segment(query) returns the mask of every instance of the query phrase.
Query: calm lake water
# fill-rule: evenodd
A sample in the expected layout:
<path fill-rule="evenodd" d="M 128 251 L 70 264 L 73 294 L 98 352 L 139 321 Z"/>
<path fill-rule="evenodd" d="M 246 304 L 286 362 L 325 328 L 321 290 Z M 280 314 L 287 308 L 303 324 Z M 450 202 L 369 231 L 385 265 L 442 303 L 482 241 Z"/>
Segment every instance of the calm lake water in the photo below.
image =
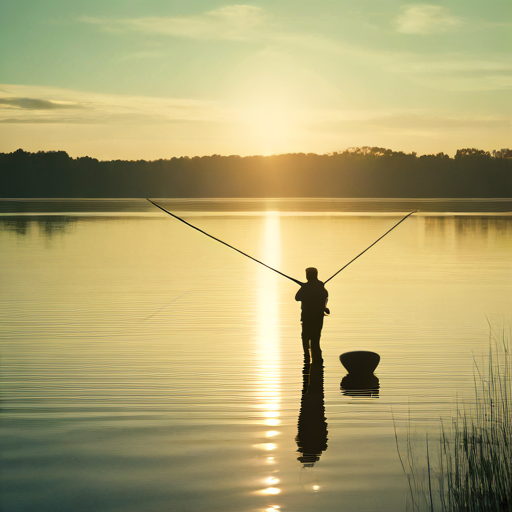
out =
<path fill-rule="evenodd" d="M 210 233 L 302 281 L 305 267 L 316 265 L 324 281 L 414 208 L 420 210 L 328 284 L 330 315 L 325 321 L 322 337 L 324 364 L 303 374 L 299 304 L 294 301 L 297 285 L 194 231 L 141 200 L 82 200 L 0 201 L 0 428 L 1 486 L 1 511 L 238 512 L 312 511 L 361 512 L 406 510 L 407 484 L 395 447 L 394 426 L 402 443 L 408 429 L 420 447 L 425 431 L 437 432 L 440 418 L 450 421 L 460 400 L 472 400 L 474 362 L 488 351 L 489 323 L 499 330 L 512 324 L 512 205 L 511 201 L 373 200 L 161 200 L 161 204 Z M 339 387 L 346 372 L 337 359 L 341 353 L 359 348 L 380 353 L 379 387 L 363 394 Z"/>

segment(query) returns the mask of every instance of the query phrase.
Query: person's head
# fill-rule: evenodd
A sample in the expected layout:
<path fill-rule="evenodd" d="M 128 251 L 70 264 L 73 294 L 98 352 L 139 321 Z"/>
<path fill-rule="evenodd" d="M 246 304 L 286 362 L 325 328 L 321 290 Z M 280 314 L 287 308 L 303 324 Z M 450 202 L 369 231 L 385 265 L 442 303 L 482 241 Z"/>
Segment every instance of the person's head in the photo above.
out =
<path fill-rule="evenodd" d="M 307 281 L 317 280 L 318 278 L 318 271 L 317 269 L 313 267 L 308 267 L 310 268 L 306 268 L 306 275 Z"/>

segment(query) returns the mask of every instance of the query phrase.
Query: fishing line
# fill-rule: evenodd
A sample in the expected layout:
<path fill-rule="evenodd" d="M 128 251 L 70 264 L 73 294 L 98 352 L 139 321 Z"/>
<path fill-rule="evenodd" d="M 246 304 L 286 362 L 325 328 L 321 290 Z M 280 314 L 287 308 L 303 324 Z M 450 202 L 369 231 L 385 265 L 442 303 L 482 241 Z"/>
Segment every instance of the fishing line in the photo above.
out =
<path fill-rule="evenodd" d="M 159 309 L 155 312 L 149 315 L 142 320 L 143 321 L 149 320 L 150 319 L 165 309 L 171 304 L 178 300 L 184 296 L 192 292 L 193 290 L 186 292 L 173 299 Z"/>
<path fill-rule="evenodd" d="M 226 246 L 247 257 L 271 270 L 296 283 L 300 286 L 304 284 L 298 280 L 291 277 L 273 268 L 259 260 L 251 256 L 223 241 L 206 232 L 167 210 L 148 198 L 146 198 L 149 202 L 161 210 L 190 227 Z M 412 214 L 416 213 L 416 210 L 408 214 L 367 248 L 345 265 L 327 280 L 324 282 L 326 283 L 332 279 L 338 274 L 372 247 Z"/>

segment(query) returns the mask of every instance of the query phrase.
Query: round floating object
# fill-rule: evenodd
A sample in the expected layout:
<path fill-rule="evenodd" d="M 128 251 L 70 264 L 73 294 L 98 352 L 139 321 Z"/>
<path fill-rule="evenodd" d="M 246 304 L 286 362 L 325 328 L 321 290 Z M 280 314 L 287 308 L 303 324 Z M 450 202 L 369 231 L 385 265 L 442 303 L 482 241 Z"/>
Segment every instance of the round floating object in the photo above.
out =
<path fill-rule="evenodd" d="M 340 361 L 349 373 L 350 374 L 359 374 L 372 375 L 380 361 L 380 357 L 377 353 L 368 351 L 353 351 L 351 352 L 347 352 L 340 355 Z"/>

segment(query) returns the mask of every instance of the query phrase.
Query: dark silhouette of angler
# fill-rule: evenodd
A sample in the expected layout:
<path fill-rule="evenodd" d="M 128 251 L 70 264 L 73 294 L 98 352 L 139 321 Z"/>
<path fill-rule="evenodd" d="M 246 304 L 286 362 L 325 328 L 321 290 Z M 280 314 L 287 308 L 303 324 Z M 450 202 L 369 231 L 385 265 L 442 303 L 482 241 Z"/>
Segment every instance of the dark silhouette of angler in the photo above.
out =
<path fill-rule="evenodd" d="M 146 198 L 149 202 L 169 215 L 182 222 L 192 228 L 211 238 L 216 241 L 226 246 L 247 257 L 273 271 L 287 278 L 300 285 L 304 284 L 303 283 L 273 268 L 259 260 L 249 255 L 238 249 L 206 232 L 186 221 L 180 217 L 170 212 L 149 199 L 150 198 Z"/>
<path fill-rule="evenodd" d="M 298 449 L 297 451 L 301 454 L 297 459 L 305 467 L 313 467 L 314 463 L 318 461 L 321 455 L 327 448 L 327 424 L 325 415 L 324 398 L 324 369 L 321 363 L 306 364 L 303 369 L 303 387 L 302 392 L 301 407 L 298 419 L 298 432 L 296 438 Z"/>
<path fill-rule="evenodd" d="M 306 269 L 307 282 L 303 284 L 295 296 L 295 300 L 301 302 L 301 315 L 302 331 L 301 335 L 304 353 L 304 359 L 305 363 L 310 363 L 310 350 L 313 362 L 322 362 L 322 354 L 320 346 L 320 338 L 323 325 L 324 315 L 331 313 L 327 307 L 328 293 L 324 286 L 324 283 L 318 280 L 318 272 L 316 268 L 311 267 Z"/>
<path fill-rule="evenodd" d="M 277 270 L 193 225 L 147 198 L 150 203 L 169 215 L 190 227 L 277 273 L 301 286 L 295 297 L 295 301 L 302 301 L 302 312 L 301 316 L 302 328 L 301 335 L 304 353 L 304 359 L 305 363 L 310 363 L 310 352 L 314 362 L 323 361 L 320 346 L 320 339 L 324 315 L 330 313 L 326 307 L 328 295 L 323 283 L 317 279 L 318 271 L 313 267 L 306 269 L 307 282 L 303 283 Z M 324 282 L 327 283 L 367 251 L 415 212 L 410 212 L 390 229 L 328 279 Z"/>

